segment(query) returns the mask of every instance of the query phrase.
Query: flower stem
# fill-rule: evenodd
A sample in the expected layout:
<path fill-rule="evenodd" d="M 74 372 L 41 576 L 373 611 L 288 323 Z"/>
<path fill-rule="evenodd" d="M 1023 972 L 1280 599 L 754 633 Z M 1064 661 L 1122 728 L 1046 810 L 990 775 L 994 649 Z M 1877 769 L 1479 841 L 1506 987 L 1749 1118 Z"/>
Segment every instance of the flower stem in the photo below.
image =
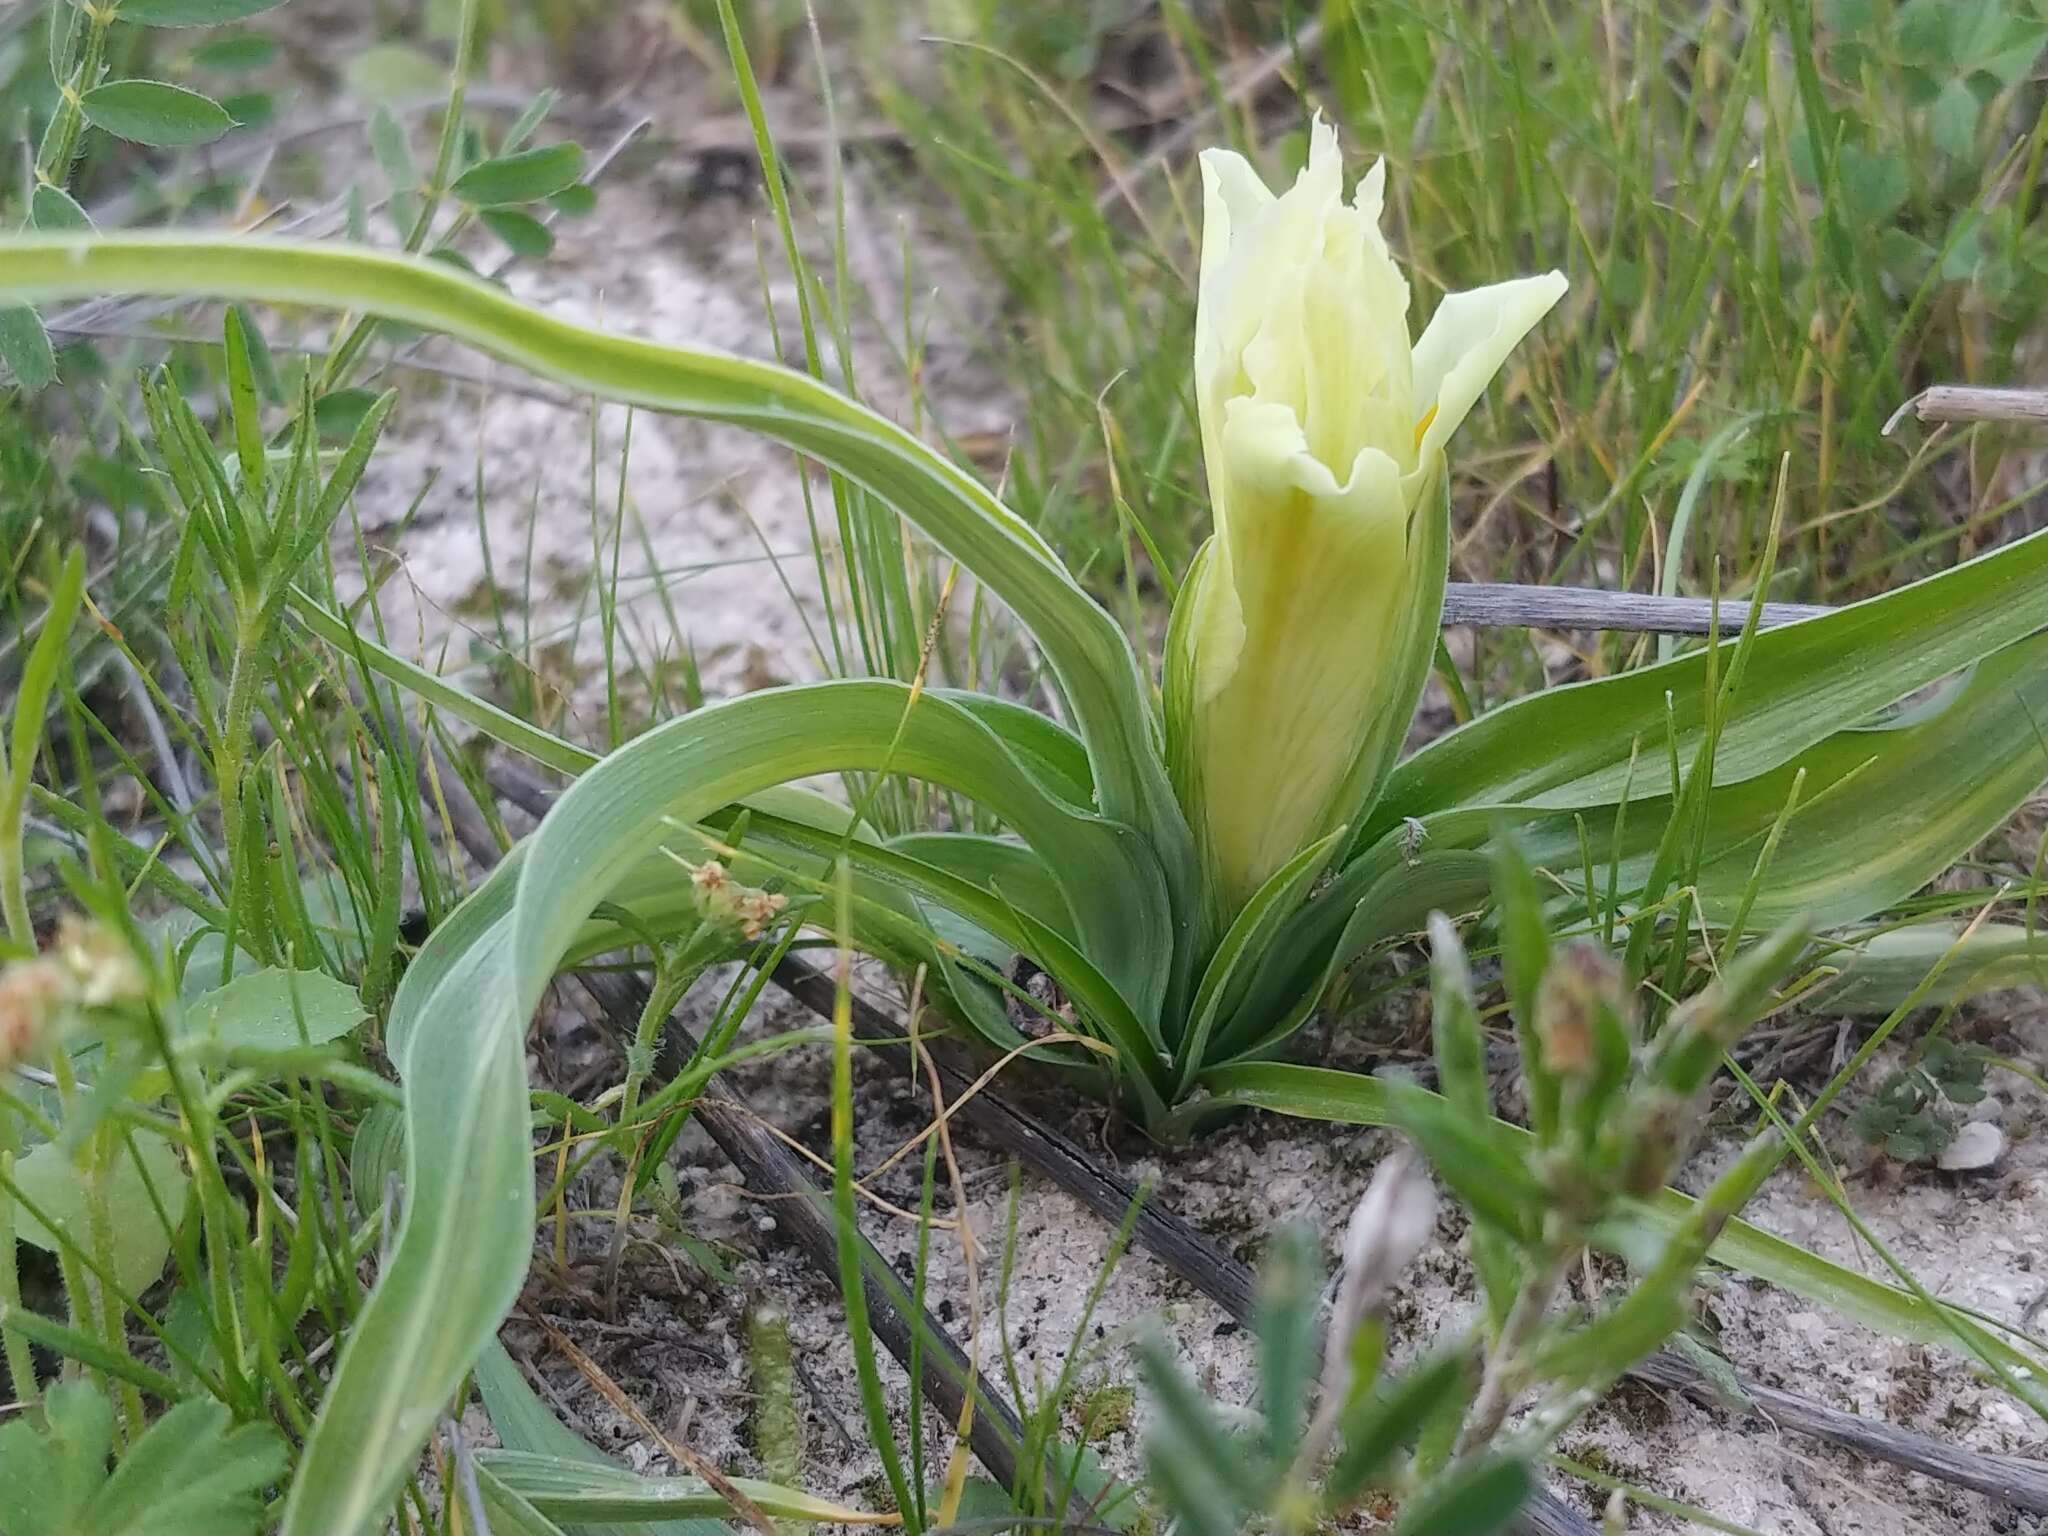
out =
<path fill-rule="evenodd" d="M 1546 1258 L 1542 1269 L 1522 1288 L 1487 1359 L 1479 1392 L 1454 1454 L 1461 1459 L 1488 1445 L 1499 1431 L 1523 1383 L 1522 1353 L 1541 1325 L 1570 1265 L 1571 1250 L 1561 1248 Z"/>
<path fill-rule="evenodd" d="M 81 55 L 69 78 L 59 83 L 59 104 L 38 150 L 32 173 L 37 184 L 64 188 L 69 182 L 84 124 L 81 97 L 96 84 L 104 61 L 106 41 L 118 9 L 118 0 L 102 0 L 101 4 L 84 6 L 88 29 Z"/>

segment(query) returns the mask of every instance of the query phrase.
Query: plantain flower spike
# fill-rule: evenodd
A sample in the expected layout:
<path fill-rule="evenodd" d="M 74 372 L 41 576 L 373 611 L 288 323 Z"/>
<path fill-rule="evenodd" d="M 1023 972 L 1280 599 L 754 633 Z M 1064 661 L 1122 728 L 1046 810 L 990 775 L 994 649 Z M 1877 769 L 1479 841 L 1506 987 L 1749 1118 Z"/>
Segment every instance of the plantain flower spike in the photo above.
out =
<path fill-rule="evenodd" d="M 1217 914 L 1226 920 L 1300 851 L 1364 817 L 1405 737 L 1433 653 L 1447 559 L 1445 445 L 1512 350 L 1566 289 L 1557 271 L 1446 297 L 1412 347 L 1407 328 L 1408 289 L 1380 231 L 1385 165 L 1374 164 L 1346 203 L 1336 132 L 1318 117 L 1312 128 L 1308 161 L 1292 188 L 1275 196 L 1241 155 L 1212 149 L 1202 155 L 1205 203 L 1195 342 L 1196 391 L 1215 530 L 1182 591 L 1168 643 L 1167 726 L 1177 788 L 1201 840 Z"/>

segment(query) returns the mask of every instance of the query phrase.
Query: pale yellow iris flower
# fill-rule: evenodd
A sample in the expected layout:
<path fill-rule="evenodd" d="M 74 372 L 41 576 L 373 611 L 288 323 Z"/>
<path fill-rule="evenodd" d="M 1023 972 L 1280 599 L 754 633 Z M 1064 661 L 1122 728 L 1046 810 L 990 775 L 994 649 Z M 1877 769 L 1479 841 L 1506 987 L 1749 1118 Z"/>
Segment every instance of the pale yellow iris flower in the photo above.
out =
<path fill-rule="evenodd" d="M 1241 155 L 1212 149 L 1202 156 L 1205 206 L 1195 345 L 1196 388 L 1216 533 L 1185 594 L 1169 665 L 1169 733 L 1182 795 L 1202 843 L 1219 914 L 1227 918 L 1301 849 L 1363 813 L 1397 750 L 1422 681 L 1401 643 L 1439 620 L 1411 595 L 1433 589 L 1418 567 L 1422 520 L 1442 516 L 1444 447 L 1511 351 L 1566 289 L 1557 271 L 1446 297 L 1412 347 L 1407 327 L 1408 288 L 1380 232 L 1385 167 L 1376 163 L 1345 202 L 1336 132 L 1319 119 L 1313 127 L 1307 165 L 1291 188 L 1276 197 Z"/>

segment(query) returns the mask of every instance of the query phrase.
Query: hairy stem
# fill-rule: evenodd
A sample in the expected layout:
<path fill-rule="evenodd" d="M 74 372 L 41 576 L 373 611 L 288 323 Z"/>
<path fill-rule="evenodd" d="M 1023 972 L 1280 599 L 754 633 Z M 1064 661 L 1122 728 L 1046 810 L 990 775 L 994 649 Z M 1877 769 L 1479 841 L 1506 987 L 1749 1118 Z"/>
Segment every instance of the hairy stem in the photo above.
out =
<path fill-rule="evenodd" d="M 107 38 L 118 9 L 118 0 L 104 0 L 101 4 L 84 6 L 88 30 L 80 57 L 70 76 L 59 84 L 59 104 L 39 148 L 33 169 L 35 183 L 63 189 L 69 183 L 84 125 L 81 97 L 94 86 L 103 66 Z"/>
<path fill-rule="evenodd" d="M 1522 1354 L 1540 1326 L 1570 1265 L 1571 1250 L 1561 1249 L 1545 1258 L 1543 1268 L 1524 1285 L 1487 1359 L 1479 1392 L 1456 1447 L 1456 1455 L 1463 1458 L 1488 1445 L 1499 1431 L 1523 1383 Z"/>

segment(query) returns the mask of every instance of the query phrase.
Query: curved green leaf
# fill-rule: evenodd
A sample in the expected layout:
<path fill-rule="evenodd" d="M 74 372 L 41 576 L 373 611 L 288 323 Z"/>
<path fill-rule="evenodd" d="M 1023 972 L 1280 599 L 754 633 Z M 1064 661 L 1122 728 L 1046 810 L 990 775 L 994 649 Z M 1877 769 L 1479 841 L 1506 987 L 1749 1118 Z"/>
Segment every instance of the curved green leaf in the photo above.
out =
<path fill-rule="evenodd" d="M 265 301 L 357 309 L 449 335 L 575 390 L 615 401 L 749 427 L 812 456 L 879 496 L 975 574 L 1035 635 L 1086 745 L 1101 812 L 1142 832 L 1161 862 L 1178 915 L 1197 909 L 1192 840 L 1161 762 L 1147 684 L 1120 626 L 1074 580 L 1040 536 L 967 472 L 894 423 L 809 376 L 778 365 L 611 333 L 560 319 L 439 262 L 342 245 L 218 236 L 104 235 L 0 241 L 0 300 L 23 302 L 123 293 Z"/>
<path fill-rule="evenodd" d="M 1282 923 L 1294 912 L 1349 830 L 1340 827 L 1295 855 L 1266 881 L 1236 916 L 1207 966 L 1197 989 L 1186 1034 L 1176 1045 L 1180 1063 L 1175 1098 L 1185 1096 L 1204 1063 L 1217 1021 L 1248 982 L 1249 967 L 1255 964 Z"/>
<path fill-rule="evenodd" d="M 963 690 L 935 689 L 937 694 L 971 713 L 999 737 L 1047 785 L 1078 805 L 1091 806 L 1097 802 L 1086 747 L 1073 733 L 1037 709 L 992 695 Z"/>
<path fill-rule="evenodd" d="M 502 1345 L 493 1340 L 478 1359 L 475 1374 L 478 1390 L 504 1451 L 538 1453 L 612 1469 L 616 1465 L 563 1424 L 537 1396 Z M 709 1518 L 653 1521 L 607 1521 L 602 1529 L 614 1536 L 728 1536 L 730 1526 Z M 571 1526 L 567 1536 L 595 1536 L 599 1528 Z"/>
<path fill-rule="evenodd" d="M 1134 830 L 1075 809 L 1046 791 L 980 722 L 945 700 L 889 680 L 847 680 L 742 696 L 661 726 L 611 755 L 569 789 L 531 840 L 531 859 L 552 891 L 546 907 L 523 896 L 515 948 L 529 962 L 519 990 L 536 993 L 562 951 L 541 941 L 554 913 L 573 909 L 579 922 L 669 827 L 694 821 L 764 785 L 835 771 L 892 771 L 946 785 L 985 805 L 1036 849 L 1058 875 L 1091 958 L 1142 1018 L 1156 1019 L 1171 950 L 1171 928 L 1151 852 Z"/>
<path fill-rule="evenodd" d="M 1749 908 L 1748 921 L 1769 926 L 1801 915 L 1823 930 L 1860 921 L 1912 895 L 2002 823 L 2048 776 L 2048 755 L 2038 723 L 2048 718 L 2048 635 L 2041 634 L 1980 660 L 1940 709 L 1882 730 L 1846 729 L 1791 755 L 1772 769 L 1712 789 L 1696 886 L 1701 910 L 1711 923 L 1730 919 L 1742 903 L 1761 847 L 1803 773 L 1799 802 L 1771 859 L 1770 875 Z M 1484 902 L 1489 892 L 1488 850 L 1496 827 L 1512 822 L 1531 862 L 1576 886 L 1581 857 L 1578 820 L 1539 792 L 1526 801 L 1451 807 L 1393 826 L 1289 919 L 1265 957 L 1243 1010 L 1223 1035 L 1240 1053 L 1257 1055 L 1291 1034 L 1335 973 L 1385 938 L 1417 930 L 1433 908 L 1454 911 Z M 1640 887 L 1673 808 L 1668 793 L 1631 799 L 1621 847 L 1611 846 L 1615 807 L 1595 804 L 1583 810 L 1597 872 L 1619 862 L 1619 892 L 1625 897 Z"/>
<path fill-rule="evenodd" d="M 2048 532 L 2028 537 L 1905 588 L 1818 617 L 1757 633 L 1715 755 L 1715 785 L 1724 787 L 1766 772 L 1835 733 L 1855 726 L 1891 703 L 2035 632 L 2048 601 Z M 1412 818 L 1461 806 L 1519 804 L 1571 809 L 1612 803 L 1625 791 L 1632 745 L 1661 760 L 1671 722 L 1682 762 L 1690 762 L 1705 730 L 1706 651 L 1603 679 L 1555 688 L 1513 701 L 1422 748 L 1397 768 L 1355 848 L 1366 848 Z M 1721 646 L 1723 670 L 1736 641 Z"/>
<path fill-rule="evenodd" d="M 2020 925 L 1988 923 L 1968 934 L 1950 922 L 1925 922 L 1881 932 L 1853 945 L 1842 959 L 1838 981 L 1815 996 L 1810 1006 L 1841 1015 L 1885 1016 L 1914 994 L 1938 963 L 1948 962 L 1938 982 L 1920 997 L 1924 1006 L 1939 1007 L 1954 1001 L 2012 988 L 2048 985 L 2048 940 Z"/>
<path fill-rule="evenodd" d="M 967 833 L 913 833 L 891 839 L 890 848 L 948 873 L 998 897 L 1005 906 L 1028 913 L 1072 942 L 1079 939 L 1055 874 L 1031 848 L 1011 838 Z"/>
<path fill-rule="evenodd" d="M 704 1481 L 694 1478 L 647 1478 L 621 1467 L 568 1455 L 487 1449 L 477 1452 L 478 1466 L 550 1520 L 607 1525 L 619 1521 L 730 1514 L 731 1506 Z M 752 1479 L 734 1478 L 731 1483 L 763 1513 L 779 1519 L 832 1523 L 871 1523 L 874 1517 L 798 1491 Z"/>
<path fill-rule="evenodd" d="M 285 1536 L 361 1531 L 378 1516 L 445 1402 L 516 1296 L 527 1262 L 533 1213 L 522 1043 L 528 1019 L 592 911 L 668 836 L 761 789 L 838 770 L 904 773 L 946 785 L 991 809 L 1060 869 L 1081 932 L 1102 934 L 1108 1005 L 1121 1004 L 1118 987 L 1157 998 L 1163 986 L 1167 916 L 1152 854 L 1135 831 L 1084 813 L 1042 788 L 992 733 L 959 707 L 892 680 L 856 680 L 750 694 L 668 722 L 613 753 L 568 787 L 540 827 L 420 950 L 397 995 L 387 1038 L 406 1090 L 407 1205 L 391 1256 L 344 1349 L 286 1511 Z M 1145 1044 L 1133 1020 L 1104 1018 L 1127 1049 Z M 1052 951 L 1064 942 L 1045 930 L 1032 936 Z"/>
<path fill-rule="evenodd" d="M 393 1495 L 471 1363 L 518 1296 L 531 1248 L 534 1197 L 530 1172 L 529 1115 L 522 1043 L 530 1008 L 518 1008 L 509 988 L 505 945 L 523 854 L 517 846 L 485 883 L 445 919 L 410 965 L 393 1000 L 387 1045 L 405 1086 L 405 1203 L 390 1253 L 340 1352 L 331 1384 L 308 1438 L 284 1513 L 285 1536 L 353 1536 L 385 1518 Z"/>

